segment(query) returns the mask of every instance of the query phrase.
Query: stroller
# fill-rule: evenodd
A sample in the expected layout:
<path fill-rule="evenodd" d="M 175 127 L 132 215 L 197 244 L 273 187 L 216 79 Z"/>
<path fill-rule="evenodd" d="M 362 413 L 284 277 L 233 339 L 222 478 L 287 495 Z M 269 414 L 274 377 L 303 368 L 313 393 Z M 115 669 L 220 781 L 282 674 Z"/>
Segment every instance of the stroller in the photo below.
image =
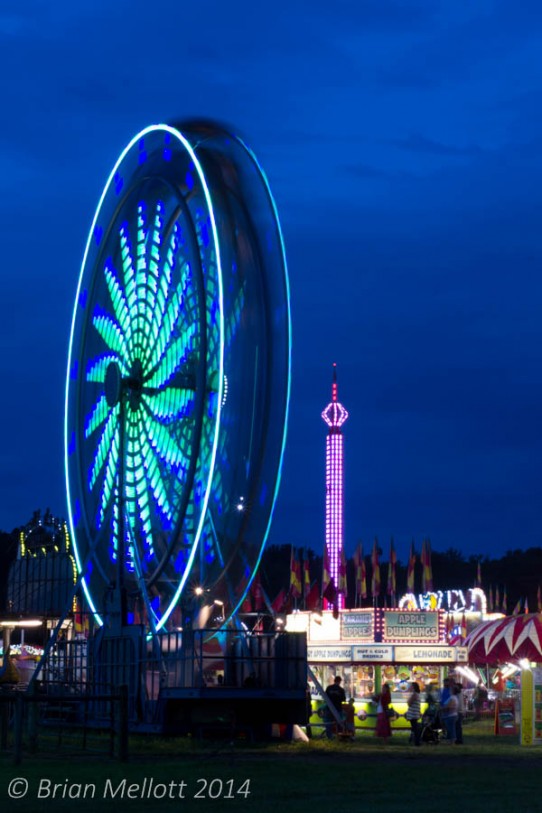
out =
<path fill-rule="evenodd" d="M 420 741 L 431 744 L 438 744 L 443 730 L 439 709 L 437 703 L 430 703 L 423 715 L 421 723 L 422 727 Z"/>

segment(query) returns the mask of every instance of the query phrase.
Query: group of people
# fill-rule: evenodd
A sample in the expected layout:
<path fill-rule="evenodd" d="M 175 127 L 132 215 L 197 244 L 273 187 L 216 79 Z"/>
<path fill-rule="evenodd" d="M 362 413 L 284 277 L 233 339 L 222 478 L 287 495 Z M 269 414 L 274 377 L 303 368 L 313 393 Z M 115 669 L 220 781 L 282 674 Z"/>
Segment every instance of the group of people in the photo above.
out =
<path fill-rule="evenodd" d="M 427 709 L 422 722 L 421 701 L 422 697 L 419 684 L 415 682 L 411 683 L 407 703 L 406 719 L 410 723 L 411 733 L 410 742 L 417 746 L 421 746 L 423 727 L 423 722 L 436 726 L 442 726 L 446 733 L 446 742 L 453 744 L 463 744 L 463 721 L 465 710 L 465 703 L 461 684 L 454 681 L 452 677 L 446 677 L 440 692 L 434 684 L 427 685 L 426 694 Z M 349 719 L 345 720 L 344 705 L 347 701 L 341 678 L 338 674 L 326 689 L 326 694 L 329 702 L 325 712 L 325 729 L 327 737 L 331 739 L 334 735 L 337 728 L 336 722 L 340 719 L 348 727 Z M 390 685 L 386 683 L 379 694 L 374 697 L 377 707 L 377 715 L 375 735 L 386 740 L 391 736 L 391 720 L 398 715 L 391 706 L 392 700 Z"/>
<path fill-rule="evenodd" d="M 426 691 L 426 699 L 427 703 L 426 720 L 428 724 L 436 725 L 438 716 L 446 732 L 446 741 L 451 744 L 463 744 L 463 722 L 465 707 L 462 686 L 449 677 L 444 679 L 440 697 L 435 687 L 430 683 Z M 416 746 L 420 746 L 423 728 L 422 722 L 420 685 L 416 682 L 410 684 L 410 692 L 407 702 L 407 711 L 405 717 L 410 722 L 411 732 L 411 742 Z M 379 716 L 377 713 L 377 736 L 388 736 L 392 733 L 389 724 L 389 715 L 386 721 L 388 729 L 387 735 L 384 720 L 382 721 L 379 734 Z M 380 696 L 379 707 L 389 703 L 391 698 L 388 685 Z M 381 701 L 384 695 L 384 703 Z"/>

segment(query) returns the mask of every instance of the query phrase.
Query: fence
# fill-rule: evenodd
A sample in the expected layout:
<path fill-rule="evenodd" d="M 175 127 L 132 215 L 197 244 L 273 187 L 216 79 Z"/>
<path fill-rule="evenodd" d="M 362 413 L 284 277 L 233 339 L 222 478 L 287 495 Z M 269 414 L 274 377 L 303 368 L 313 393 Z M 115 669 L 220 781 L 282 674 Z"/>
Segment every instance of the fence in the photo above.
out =
<path fill-rule="evenodd" d="M 66 691 L 64 686 L 51 683 L 38 688 L 34 683 L 27 692 L 20 688 L 1 688 L 0 693 L 0 751 L 12 752 L 15 765 L 21 763 L 24 753 L 34 754 L 61 750 L 68 746 L 71 755 L 77 750 L 98 752 L 125 761 L 128 755 L 128 690 L 126 686 L 107 691 L 81 694 Z M 96 714 L 96 708 L 100 708 L 99 722 Z"/>

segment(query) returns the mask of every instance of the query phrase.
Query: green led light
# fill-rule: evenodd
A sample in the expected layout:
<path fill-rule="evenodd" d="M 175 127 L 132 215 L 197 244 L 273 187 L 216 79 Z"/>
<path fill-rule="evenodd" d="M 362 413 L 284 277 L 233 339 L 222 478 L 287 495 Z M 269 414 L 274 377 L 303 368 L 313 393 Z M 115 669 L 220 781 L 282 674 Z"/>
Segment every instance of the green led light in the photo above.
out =
<path fill-rule="evenodd" d="M 117 419 L 117 408 L 110 413 L 104 427 L 99 441 L 97 446 L 93 464 L 89 474 L 89 486 L 91 490 L 94 486 L 99 474 L 103 468 L 106 458 L 111 452 L 111 445 L 115 434 L 118 430 Z"/>
<path fill-rule="evenodd" d="M 191 393 L 184 389 L 169 387 L 145 401 L 147 406 L 157 420 L 167 419 L 172 420 L 173 419 L 178 420 L 184 413 L 189 403 L 193 401 L 193 397 Z"/>
<path fill-rule="evenodd" d="M 101 395 L 95 405 L 92 411 L 86 421 L 85 437 L 89 438 L 96 428 L 100 426 L 107 417 L 109 411 L 109 407 L 106 400 L 105 395 Z"/>
<path fill-rule="evenodd" d="M 117 353 L 122 356 L 126 356 L 128 352 L 125 339 L 123 334 L 117 323 L 110 317 L 104 314 L 93 317 L 93 324 L 99 334 L 109 349 Z"/>
<path fill-rule="evenodd" d="M 186 358 L 191 346 L 191 341 L 195 333 L 195 325 L 190 325 L 183 335 L 173 342 L 163 356 L 154 373 L 148 381 L 148 387 L 160 388 L 166 385 L 178 369 L 180 365 Z"/>
<path fill-rule="evenodd" d="M 86 380 L 90 382 L 100 383 L 104 383 L 105 379 L 105 374 L 108 367 L 112 362 L 119 364 L 120 360 L 117 355 L 109 354 L 102 357 L 90 364 L 86 376 Z"/>
<path fill-rule="evenodd" d="M 111 269 L 107 263 L 104 269 L 104 275 L 113 306 L 115 316 L 119 325 L 126 327 L 129 323 L 129 311 L 124 292 L 120 285 L 115 272 L 115 269 Z"/>

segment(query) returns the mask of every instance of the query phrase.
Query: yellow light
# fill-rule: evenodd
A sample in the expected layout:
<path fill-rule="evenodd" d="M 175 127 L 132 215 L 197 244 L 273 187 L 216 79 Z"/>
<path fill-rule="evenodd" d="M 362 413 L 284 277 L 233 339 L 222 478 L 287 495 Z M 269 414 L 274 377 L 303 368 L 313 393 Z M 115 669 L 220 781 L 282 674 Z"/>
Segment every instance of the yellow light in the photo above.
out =
<path fill-rule="evenodd" d="M 36 619 L 30 619 L 26 620 L 10 620 L 0 621 L 0 627 L 4 627 L 15 628 L 15 627 L 28 628 L 37 627 L 42 625 L 42 620 Z"/>

